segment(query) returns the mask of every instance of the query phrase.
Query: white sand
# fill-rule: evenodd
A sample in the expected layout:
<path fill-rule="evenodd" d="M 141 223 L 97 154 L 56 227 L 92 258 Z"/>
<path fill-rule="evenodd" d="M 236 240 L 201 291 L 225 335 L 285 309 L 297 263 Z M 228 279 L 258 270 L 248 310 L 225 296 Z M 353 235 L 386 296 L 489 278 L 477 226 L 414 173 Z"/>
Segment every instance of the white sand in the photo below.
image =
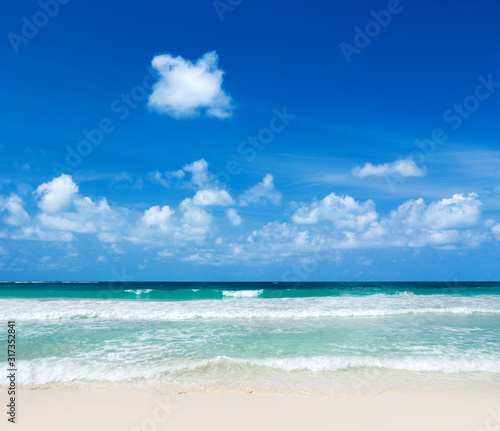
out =
<path fill-rule="evenodd" d="M 58 431 L 100 430 L 113 431 L 140 430 L 232 430 L 345 430 L 450 431 L 487 429 L 484 425 L 500 426 L 493 413 L 500 414 L 500 394 L 428 393 L 403 394 L 394 392 L 387 392 L 379 395 L 333 398 L 217 393 L 164 394 L 151 392 L 126 390 L 70 389 L 56 388 L 52 389 L 21 390 L 18 395 L 17 425 L 8 424 L 6 413 L 2 414 L 0 429 L 39 431 L 49 430 Z M 6 389 L 1 387 L 0 401 L 6 400 Z"/>

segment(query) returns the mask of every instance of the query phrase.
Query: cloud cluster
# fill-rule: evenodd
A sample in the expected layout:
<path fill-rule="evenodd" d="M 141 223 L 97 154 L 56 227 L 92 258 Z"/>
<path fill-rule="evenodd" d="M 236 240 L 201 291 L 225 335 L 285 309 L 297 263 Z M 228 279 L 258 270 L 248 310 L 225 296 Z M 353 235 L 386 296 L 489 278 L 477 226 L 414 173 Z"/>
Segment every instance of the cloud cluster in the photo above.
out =
<path fill-rule="evenodd" d="M 165 206 L 160 210 L 166 212 L 162 225 L 149 221 L 154 213 L 156 219 L 160 209 L 159 205 L 146 210 L 148 216 L 142 219 L 142 225 L 130 238 L 137 243 L 161 237 L 159 233 L 163 234 L 168 233 L 173 240 L 182 241 L 204 241 L 210 236 L 214 236 L 219 229 L 223 228 L 224 221 L 228 221 L 231 226 L 241 226 L 243 219 L 235 207 L 266 203 L 279 204 L 281 197 L 281 193 L 275 189 L 272 175 L 266 174 L 263 180 L 242 193 L 238 199 L 234 199 L 229 191 L 219 184 L 215 176 L 208 170 L 208 164 L 204 159 L 200 159 L 184 166 L 181 170 L 163 172 L 156 172 L 149 175 L 151 180 L 166 187 L 176 187 L 195 190 L 194 196 L 183 199 L 175 210 Z"/>
<path fill-rule="evenodd" d="M 406 201 L 384 217 L 377 214 L 373 201 L 358 202 L 349 196 L 339 197 L 332 193 L 321 200 L 304 204 L 292 214 L 292 222 L 270 222 L 259 230 L 253 232 L 247 239 L 249 251 L 267 253 L 270 247 L 278 251 L 281 256 L 293 254 L 297 256 L 320 252 L 334 256 L 334 250 L 400 247 L 411 247 L 418 248 L 427 246 L 440 248 L 473 247 L 488 239 L 488 235 L 479 225 L 479 220 L 481 203 L 475 194 L 464 195 L 458 194 L 449 199 L 443 199 L 427 205 L 421 199 Z"/>
<path fill-rule="evenodd" d="M 481 214 L 481 207 L 482 203 L 478 200 L 478 195 L 474 193 L 470 193 L 467 197 L 461 194 L 455 194 L 452 198 L 448 198 L 434 202 L 427 206 L 422 199 L 410 200 L 400 206 L 389 215 L 391 220 L 409 228 L 423 228 L 431 230 L 458 229 L 472 227 L 478 224 Z"/>
<path fill-rule="evenodd" d="M 194 63 L 179 56 L 175 57 L 169 54 L 157 55 L 152 59 L 152 67 L 158 73 L 159 77 L 148 100 L 148 104 L 151 109 L 175 118 L 185 118 L 197 116 L 202 114 L 221 119 L 231 117 L 233 108 L 231 98 L 222 88 L 224 72 L 218 66 L 218 56 L 214 50 L 205 54 Z"/>
<path fill-rule="evenodd" d="M 123 254 L 132 247 L 144 247 L 160 259 L 180 259 L 188 262 L 214 264 L 242 262 L 260 264 L 275 262 L 295 256 L 301 257 L 320 252 L 335 260 L 337 250 L 400 247 L 432 247 L 445 249 L 461 247 L 476 247 L 487 240 L 500 240 L 500 224 L 492 219 L 482 223 L 482 204 L 477 193 L 458 194 L 428 203 L 420 198 L 407 200 L 385 214 L 378 214 L 374 200 L 359 201 L 348 195 L 339 196 L 333 192 L 322 198 L 299 203 L 292 202 L 286 209 L 276 209 L 284 197 L 275 187 L 273 176 L 268 174 L 259 182 L 240 193 L 237 199 L 210 174 L 207 161 L 200 159 L 174 172 L 178 187 L 189 195 L 174 204 L 155 203 L 143 209 L 110 205 L 105 197 L 93 198 L 80 194 L 80 188 L 70 175 L 63 175 L 39 185 L 31 195 L 32 202 L 29 208 L 17 193 L 0 197 L 1 224 L 0 237 L 16 240 L 31 240 L 74 243 L 82 238 L 95 239 L 103 250 L 99 257 L 101 263 L 105 261 L 104 252 Z M 264 204 L 283 215 L 277 220 L 256 220 L 251 210 Z"/>
<path fill-rule="evenodd" d="M 312 201 L 311 203 L 305 204 L 295 211 L 291 219 L 297 224 L 315 224 L 323 220 L 332 222 L 337 229 L 343 229 L 348 228 L 354 230 L 364 229 L 366 225 L 377 219 L 378 215 L 375 210 L 375 206 L 374 202 L 370 200 L 363 203 L 358 203 L 350 196 L 340 197 L 332 193 L 319 201 Z"/>

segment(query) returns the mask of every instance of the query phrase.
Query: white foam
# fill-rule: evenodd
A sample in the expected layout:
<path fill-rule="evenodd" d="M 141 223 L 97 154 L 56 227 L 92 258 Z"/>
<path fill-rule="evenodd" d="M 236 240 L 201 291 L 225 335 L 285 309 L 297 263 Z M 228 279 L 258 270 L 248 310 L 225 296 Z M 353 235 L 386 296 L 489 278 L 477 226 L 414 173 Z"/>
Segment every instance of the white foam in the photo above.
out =
<path fill-rule="evenodd" d="M 500 303 L 498 295 L 486 295 L 470 297 L 402 295 L 385 295 L 387 296 L 307 298 L 279 298 L 275 299 L 251 298 L 240 298 L 236 301 L 205 300 L 189 301 L 134 301 L 133 305 L 129 300 L 53 299 L 47 300 L 8 298 L 0 299 L 0 320 L 7 320 L 13 317 L 20 321 L 83 319 L 92 319 L 160 321 L 180 321 L 196 319 L 299 319 L 382 316 L 401 315 L 446 314 L 467 315 L 478 313 L 487 313 L 500 314 Z"/>
<path fill-rule="evenodd" d="M 224 297 L 245 298 L 259 297 L 263 292 L 263 290 L 240 290 L 236 291 L 224 291 L 222 292 Z"/>
<path fill-rule="evenodd" d="M 230 375 L 237 379 L 237 375 L 256 376 L 264 376 L 272 372 L 281 374 L 284 381 L 288 378 L 287 373 L 303 372 L 324 373 L 329 373 L 348 370 L 379 369 L 413 372 L 439 372 L 450 374 L 480 372 L 500 373 L 500 359 L 493 357 L 480 357 L 473 360 L 464 356 L 456 358 L 442 357 L 426 357 L 422 358 L 408 357 L 391 358 L 344 356 L 327 356 L 253 359 L 247 358 L 235 358 L 223 356 L 199 360 L 188 360 L 170 359 L 155 363 L 140 363 L 120 361 L 86 360 L 70 358 L 46 358 L 19 362 L 18 367 L 24 371 L 19 376 L 19 384 L 24 385 L 77 382 L 127 382 L 141 380 L 172 381 L 209 378 L 215 381 L 222 380 Z M 0 374 L 6 375 L 7 364 L 0 366 Z M 375 371 L 362 375 L 371 376 Z M 331 373 L 323 376 L 328 380 Z"/>
<path fill-rule="evenodd" d="M 145 293 L 148 293 L 152 291 L 152 289 L 132 289 L 128 290 L 125 290 L 126 293 L 136 293 L 134 294 L 138 295 Z"/>

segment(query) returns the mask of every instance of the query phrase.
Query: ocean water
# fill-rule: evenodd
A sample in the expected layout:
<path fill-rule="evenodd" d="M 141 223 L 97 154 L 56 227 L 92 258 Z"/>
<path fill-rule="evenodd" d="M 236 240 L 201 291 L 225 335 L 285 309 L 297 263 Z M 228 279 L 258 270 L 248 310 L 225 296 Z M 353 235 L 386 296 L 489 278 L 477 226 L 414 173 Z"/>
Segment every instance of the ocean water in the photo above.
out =
<path fill-rule="evenodd" d="M 304 283 L 297 285 L 281 283 L 16 283 L 2 282 L 0 286 L 0 320 L 7 329 L 7 320 L 17 321 L 17 339 L 18 383 L 29 386 L 70 385 L 157 387 L 170 391 L 249 391 L 279 393 L 345 394 L 375 392 L 391 389 L 410 390 L 473 390 L 500 391 L 500 283 Z M 4 361 L 0 366 L 0 374 L 6 375 L 7 365 Z"/>

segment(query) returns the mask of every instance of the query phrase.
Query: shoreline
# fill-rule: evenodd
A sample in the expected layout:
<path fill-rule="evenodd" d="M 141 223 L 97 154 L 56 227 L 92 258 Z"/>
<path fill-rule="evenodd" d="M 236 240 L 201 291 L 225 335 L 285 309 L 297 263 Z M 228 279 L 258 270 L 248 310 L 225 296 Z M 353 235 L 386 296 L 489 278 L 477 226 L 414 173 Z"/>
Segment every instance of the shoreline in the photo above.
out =
<path fill-rule="evenodd" d="M 180 392 L 191 394 L 244 394 L 251 393 L 266 396 L 290 396 L 334 398 L 348 398 L 360 396 L 374 396 L 389 392 L 408 394 L 429 394 L 436 395 L 453 393 L 466 395 L 475 393 L 500 395 L 500 373 L 485 372 L 463 373 L 452 373 L 372 368 L 354 369 L 331 372 L 315 372 L 309 371 L 289 372 L 281 371 L 272 375 L 256 372 L 246 374 L 242 371 L 237 375 L 231 375 L 231 379 L 222 379 L 220 375 L 200 378 L 169 379 L 156 377 L 113 381 L 105 380 L 82 380 L 78 379 L 62 381 L 29 383 L 17 381 L 17 389 L 25 391 L 63 390 L 78 391 L 98 390 L 107 391 L 133 391 L 175 394 Z M 0 393 L 7 390 L 7 385 L 0 384 Z"/>
<path fill-rule="evenodd" d="M 431 381 L 419 386 L 402 385 L 366 386 L 354 386 L 349 388 L 341 387 L 325 389 L 318 387 L 285 387 L 277 385 L 267 385 L 242 382 L 233 386 L 223 386 L 216 383 L 202 385 L 194 383 L 189 385 L 178 383 L 164 382 L 131 384 L 130 382 L 62 382 L 27 385 L 16 385 L 16 389 L 23 392 L 56 390 L 57 391 L 92 391 L 115 392 L 135 392 L 165 394 L 226 394 L 242 395 L 247 394 L 253 394 L 263 396 L 278 396 L 329 398 L 351 398 L 375 396 L 386 393 L 392 393 L 412 395 L 434 395 L 438 396 L 452 394 L 467 396 L 473 394 L 496 395 L 500 398 L 500 380 L 491 381 L 489 385 L 467 384 L 459 387 L 446 385 L 444 381 L 435 380 L 431 385 Z M 0 395 L 8 390 L 8 386 L 0 384 Z"/>
<path fill-rule="evenodd" d="M 487 419 L 493 415 L 493 422 L 500 408 L 500 390 L 496 393 L 412 393 L 388 391 L 375 395 L 359 395 L 347 397 L 326 397 L 291 395 L 278 395 L 247 393 L 165 393 L 148 390 L 88 388 L 84 390 L 76 388 L 50 388 L 26 389 L 18 390 L 18 408 L 16 426 L 18 430 L 48 429 L 59 431 L 70 429 L 75 431 L 92 429 L 109 431 L 130 430 L 176 430 L 215 429 L 219 431 L 230 430 L 280 429 L 299 430 L 310 428 L 317 430 L 337 429 L 348 430 L 373 429 L 396 430 L 465 430 L 475 431 L 483 427 Z M 6 398 L 6 391 L 2 388 L 1 402 Z"/>

